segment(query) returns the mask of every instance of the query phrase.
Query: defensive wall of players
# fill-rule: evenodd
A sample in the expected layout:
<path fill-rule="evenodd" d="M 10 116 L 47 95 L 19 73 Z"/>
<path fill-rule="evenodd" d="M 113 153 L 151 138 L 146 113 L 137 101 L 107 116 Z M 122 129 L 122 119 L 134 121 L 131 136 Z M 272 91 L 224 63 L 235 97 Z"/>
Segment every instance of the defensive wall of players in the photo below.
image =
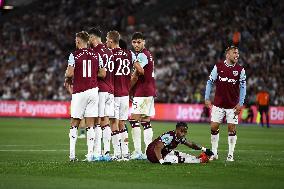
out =
<path fill-rule="evenodd" d="M 60 101 L 61 102 L 51 101 L 0 101 L 0 117 L 26 117 L 49 118 L 70 118 L 70 102 Z M 199 104 L 170 104 L 156 103 L 155 106 L 156 111 L 156 115 L 151 119 L 161 121 L 180 121 L 199 122 L 201 119 L 201 115 L 203 111 L 203 105 Z M 284 106 L 270 106 L 270 120 L 272 124 L 284 124 Z M 253 123 L 256 123 L 257 110 L 255 106 L 252 106 L 253 111 L 255 116 L 254 115 Z M 131 107 L 129 114 L 130 116 Z"/>

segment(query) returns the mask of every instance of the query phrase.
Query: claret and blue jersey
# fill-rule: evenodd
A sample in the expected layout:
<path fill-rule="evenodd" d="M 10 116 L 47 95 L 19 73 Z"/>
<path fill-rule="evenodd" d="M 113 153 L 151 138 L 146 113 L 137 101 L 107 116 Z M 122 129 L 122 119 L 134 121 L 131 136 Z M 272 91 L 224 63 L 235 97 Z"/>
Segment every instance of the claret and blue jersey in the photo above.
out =
<path fill-rule="evenodd" d="M 238 65 L 240 64 L 228 65 L 225 60 L 224 62 L 216 64 L 213 69 L 211 73 L 207 82 L 205 96 L 205 100 L 209 100 L 210 93 L 214 82 L 216 85 L 216 89 L 215 96 L 213 104 L 218 107 L 228 109 L 234 108 L 238 103 L 242 106 L 244 103 L 245 96 L 246 92 L 246 77 L 245 70 L 242 66 Z"/>
<path fill-rule="evenodd" d="M 136 87 L 134 95 L 136 97 L 144 97 L 155 96 L 156 94 L 156 90 L 154 74 L 154 62 L 153 58 L 151 54 L 148 50 L 144 48 L 141 52 L 137 53 L 133 53 L 132 51 L 132 59 L 136 62 L 138 61 L 143 68 L 144 70 L 144 75 L 140 75 L 138 80 L 136 84 Z"/>

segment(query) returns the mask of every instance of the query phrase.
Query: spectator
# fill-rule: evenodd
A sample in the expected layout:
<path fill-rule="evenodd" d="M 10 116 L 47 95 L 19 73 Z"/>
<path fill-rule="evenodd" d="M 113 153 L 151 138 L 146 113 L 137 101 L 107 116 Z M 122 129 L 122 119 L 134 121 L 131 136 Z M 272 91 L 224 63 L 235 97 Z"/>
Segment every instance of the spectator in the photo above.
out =
<path fill-rule="evenodd" d="M 14 10 L 13 14 L 0 17 L 0 71 L 1 76 L 0 85 L 0 99 L 15 100 L 66 100 L 70 97 L 63 88 L 63 81 L 61 76 L 66 66 L 65 61 L 69 51 L 73 48 L 73 35 L 84 28 L 95 25 L 101 25 L 103 30 L 115 29 L 119 31 L 124 39 L 130 39 L 130 35 L 135 31 L 143 31 L 147 36 L 148 45 L 155 58 L 156 75 L 158 95 L 156 102 L 171 103 L 200 103 L 198 99 L 198 90 L 204 91 L 204 84 L 211 69 L 215 63 L 223 60 L 224 47 L 229 43 L 238 42 L 241 55 L 240 63 L 245 66 L 247 73 L 247 95 L 248 103 L 255 103 L 255 97 L 257 90 L 255 86 L 270 86 L 270 105 L 284 105 L 284 81 L 279 70 L 283 70 L 284 60 L 283 41 L 284 43 L 283 3 L 279 0 L 241 1 L 236 4 L 232 1 L 225 1 L 220 4 L 209 1 L 191 1 L 184 3 L 178 0 L 173 2 L 172 10 L 164 12 L 160 9 L 159 16 L 154 16 L 158 13 L 146 11 L 149 7 L 164 6 L 156 0 L 135 0 L 131 1 L 123 0 L 99 0 L 95 1 L 87 0 L 78 1 L 74 0 L 51 0 L 42 2 L 36 1 L 23 10 Z M 128 23 L 130 17 L 135 18 L 135 22 Z M 226 24 L 229 20 L 233 24 Z M 231 7 L 235 8 L 231 12 Z"/>

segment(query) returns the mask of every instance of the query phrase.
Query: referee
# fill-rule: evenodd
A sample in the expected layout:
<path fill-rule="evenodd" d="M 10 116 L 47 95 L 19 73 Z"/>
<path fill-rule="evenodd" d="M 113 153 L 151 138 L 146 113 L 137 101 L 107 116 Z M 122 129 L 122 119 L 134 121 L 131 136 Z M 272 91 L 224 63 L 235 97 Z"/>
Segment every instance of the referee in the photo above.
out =
<path fill-rule="evenodd" d="M 267 128 L 269 128 L 270 127 L 269 122 L 269 94 L 266 90 L 262 90 L 262 88 L 257 94 L 256 98 L 257 108 L 258 106 L 258 110 L 260 113 L 260 118 L 262 128 L 263 126 L 263 114 L 264 112 L 266 116 L 266 120 Z"/>

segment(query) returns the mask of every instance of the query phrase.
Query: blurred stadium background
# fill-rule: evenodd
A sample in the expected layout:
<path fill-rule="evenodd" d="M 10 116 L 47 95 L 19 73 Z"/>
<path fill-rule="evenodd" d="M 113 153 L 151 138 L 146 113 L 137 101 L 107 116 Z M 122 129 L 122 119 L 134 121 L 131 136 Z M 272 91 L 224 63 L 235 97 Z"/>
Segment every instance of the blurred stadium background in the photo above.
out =
<path fill-rule="evenodd" d="M 135 31 L 142 31 L 146 37 L 146 47 L 150 49 L 155 59 L 155 66 L 157 90 L 156 106 L 157 114 L 154 119 L 161 121 L 170 121 L 183 120 L 193 122 L 205 122 L 208 127 L 208 118 L 204 114 L 204 94 L 206 81 L 213 66 L 224 59 L 223 53 L 226 46 L 234 44 L 240 48 L 240 63 L 245 67 L 247 75 L 247 91 L 246 104 L 254 106 L 257 92 L 264 89 L 270 93 L 270 122 L 281 126 L 268 131 L 259 130 L 255 125 L 240 127 L 240 139 L 239 148 L 243 150 L 238 153 L 240 161 L 232 165 L 227 165 L 220 161 L 207 167 L 192 166 L 187 169 L 179 166 L 168 168 L 152 167 L 145 163 L 117 164 L 108 165 L 101 163 L 97 169 L 92 165 L 75 165 L 75 169 L 83 181 L 68 179 L 74 175 L 72 167 L 65 162 L 68 153 L 67 128 L 54 126 L 68 126 L 67 120 L 49 119 L 41 119 L 1 118 L 0 169 L 0 188 L 58 188 L 62 187 L 77 188 L 88 188 L 91 182 L 104 186 L 114 187 L 113 182 L 117 188 L 127 188 L 131 186 L 138 188 L 152 187 L 159 188 L 242 188 L 283 188 L 284 152 L 283 146 L 284 104 L 284 81 L 283 77 L 284 63 L 284 3 L 280 0 L 237 0 L 233 1 L 209 0 L 58 0 L 42 1 L 38 0 L 0 0 L 0 21 L 0 117 L 14 117 L 65 118 L 69 117 L 69 104 L 70 96 L 65 90 L 63 84 L 68 55 L 74 48 L 74 33 L 99 25 L 104 32 L 114 29 L 119 31 L 124 39 L 130 43 L 131 34 Z M 201 124 L 193 124 L 193 131 L 190 136 L 209 146 L 209 129 Z M 107 173 L 113 178 L 119 177 L 112 171 L 121 171 L 119 176 L 128 177 L 123 183 L 116 179 L 103 181 L 106 175 L 95 172 L 98 182 L 85 178 L 93 174 L 92 170 L 101 171 L 107 167 L 111 170 Z M 156 122 L 155 136 L 165 130 L 162 126 L 172 128 L 170 123 Z M 171 182 L 166 179 L 152 179 L 163 173 L 174 171 L 168 176 L 176 181 Z M 136 179 L 141 169 L 150 175 L 142 176 L 143 183 Z M 227 148 L 224 132 L 221 146 L 225 152 Z M 253 123 L 257 121 L 256 107 L 252 106 L 254 113 Z M 82 142 L 80 149 L 83 156 L 85 147 Z M 223 181 L 230 177 L 234 183 Z M 217 179 L 211 178 L 217 171 Z M 56 144 L 61 144 L 55 148 Z"/>
<path fill-rule="evenodd" d="M 154 55 L 155 59 L 155 67 L 158 92 L 156 102 L 163 103 L 188 104 L 203 104 L 204 89 L 207 78 L 214 64 L 223 60 L 224 48 L 230 44 L 238 45 L 240 49 L 240 64 L 245 65 L 247 76 L 247 91 L 246 104 L 254 105 L 257 92 L 262 89 L 270 90 L 270 104 L 278 107 L 284 105 L 284 82 L 281 73 L 284 66 L 284 56 L 283 45 L 284 39 L 283 2 L 275 0 L 233 1 L 180 0 L 176 1 L 164 0 L 109 0 L 105 1 L 99 0 L 94 1 L 88 0 L 57 0 L 43 1 L 31 0 L 27 1 L 17 0 L 6 0 L 4 5 L 14 5 L 13 9 L 7 10 L 2 7 L 0 19 L 1 23 L 0 46 L 0 69 L 1 79 L 0 88 L 1 100 L 12 100 L 35 101 L 49 100 L 54 101 L 68 101 L 70 98 L 63 86 L 63 74 L 66 67 L 66 61 L 70 51 L 74 49 L 74 34 L 78 31 L 99 25 L 104 32 L 115 29 L 121 32 L 123 39 L 130 41 L 131 34 L 135 31 L 143 31 L 147 38 L 147 46 Z M 282 123 L 284 118 L 283 107 L 272 110 L 271 120 L 276 119 L 276 123 Z M 197 119 L 189 119 L 189 121 L 197 121 Z M 6 109 L 3 104 L 0 109 Z M 198 112 L 200 118 L 201 108 Z"/>

